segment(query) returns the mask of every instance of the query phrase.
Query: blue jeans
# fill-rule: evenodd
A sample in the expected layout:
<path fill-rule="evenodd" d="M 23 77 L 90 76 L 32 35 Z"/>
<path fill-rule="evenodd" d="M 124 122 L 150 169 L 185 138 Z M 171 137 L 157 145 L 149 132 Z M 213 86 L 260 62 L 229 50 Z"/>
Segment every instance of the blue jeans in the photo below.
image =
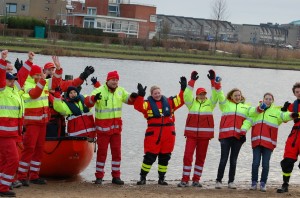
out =
<path fill-rule="evenodd" d="M 262 182 L 266 183 L 268 178 L 269 168 L 269 162 L 271 157 L 272 151 L 272 150 L 262 146 L 258 146 L 254 148 L 253 149 L 253 153 L 252 172 L 252 180 L 253 182 L 257 182 L 258 180 L 258 173 L 261 159 L 262 157 L 262 167 L 261 178 L 260 182 Z"/>
<path fill-rule="evenodd" d="M 222 182 L 223 177 L 224 175 L 224 171 L 228 160 L 229 154 L 230 152 L 230 161 L 229 174 L 229 178 L 228 183 L 233 182 L 235 178 L 236 167 L 238 155 L 241 147 L 243 143 L 234 137 L 231 137 L 223 139 L 220 140 L 221 148 L 221 156 L 219 165 L 218 170 L 217 181 Z"/>

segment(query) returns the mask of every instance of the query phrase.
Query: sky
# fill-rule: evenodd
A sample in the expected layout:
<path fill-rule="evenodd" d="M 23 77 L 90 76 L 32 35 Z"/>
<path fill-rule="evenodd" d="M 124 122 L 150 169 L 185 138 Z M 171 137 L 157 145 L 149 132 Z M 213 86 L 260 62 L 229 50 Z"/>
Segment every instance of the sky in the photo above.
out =
<path fill-rule="evenodd" d="M 227 16 L 226 20 L 232 23 L 237 24 L 255 24 L 266 23 L 270 22 L 273 23 L 286 24 L 296 20 L 300 20 L 300 0 L 226 0 L 227 10 Z M 188 17 L 199 18 L 211 19 L 212 17 L 211 5 L 214 0 L 130 0 L 130 3 L 137 3 L 156 6 L 157 10 L 157 14 L 171 15 Z"/>

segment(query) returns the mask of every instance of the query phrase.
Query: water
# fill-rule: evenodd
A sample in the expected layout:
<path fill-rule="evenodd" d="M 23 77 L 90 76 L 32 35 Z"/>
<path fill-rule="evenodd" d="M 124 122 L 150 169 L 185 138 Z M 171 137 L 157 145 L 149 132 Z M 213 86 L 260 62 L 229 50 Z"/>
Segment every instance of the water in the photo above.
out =
<path fill-rule="evenodd" d="M 286 101 L 294 102 L 295 98 L 292 92 L 292 87 L 295 82 L 299 80 L 299 71 L 261 69 L 240 68 L 216 66 L 197 65 L 153 62 L 118 60 L 95 58 L 71 57 L 60 57 L 61 64 L 64 69 L 64 74 L 70 74 L 76 77 L 82 72 L 85 66 L 90 65 L 94 66 L 96 70 L 92 76 L 96 76 L 104 84 L 108 71 L 117 70 L 120 76 L 119 85 L 123 87 L 129 92 L 137 91 L 136 87 L 138 82 L 148 86 L 147 95 L 152 84 L 160 86 L 164 95 L 169 96 L 176 95 L 180 89 L 179 78 L 183 75 L 189 79 L 191 71 L 196 70 L 199 74 L 199 78 L 194 87 L 205 87 L 210 95 L 209 87 L 210 83 L 206 76 L 209 69 L 214 69 L 218 75 L 222 77 L 223 90 L 226 93 L 231 89 L 235 87 L 240 88 L 247 101 L 253 105 L 257 105 L 259 100 L 262 100 L 264 92 L 270 92 L 274 94 L 276 105 L 282 105 Z M 123 105 L 123 120 L 122 145 L 122 160 L 121 171 L 123 180 L 128 181 L 139 179 L 140 168 L 143 158 L 143 142 L 146 125 L 146 121 L 140 113 L 134 110 L 132 106 Z M 185 145 L 185 140 L 183 133 L 186 117 L 188 112 L 186 107 L 184 106 L 175 112 L 177 137 L 175 146 L 169 166 L 167 176 L 167 180 L 181 180 L 183 155 Z M 214 112 L 215 120 L 215 138 L 210 141 L 206 160 L 202 177 L 202 181 L 210 181 L 216 179 L 217 171 L 220 155 L 220 145 L 218 139 L 218 128 L 221 114 L 217 105 Z M 282 125 L 279 129 L 278 144 L 272 155 L 270 163 L 269 183 L 275 182 L 278 183 L 282 180 L 280 162 L 282 159 L 285 141 L 293 124 L 294 123 L 290 122 Z M 238 161 L 236 177 L 236 181 L 251 181 L 252 152 L 250 138 L 250 133 L 247 133 L 247 141 L 241 149 Z M 91 181 L 94 180 L 95 165 L 95 155 L 93 160 L 89 166 L 80 176 L 85 180 Z M 47 62 L 52 61 L 51 56 L 36 55 L 34 63 L 42 66 Z M 111 180 L 110 171 L 111 158 L 109 150 L 105 170 L 106 174 L 104 180 Z M 291 180 L 292 183 L 300 184 L 300 180 L 297 161 L 295 166 Z M 9 53 L 8 59 L 13 62 L 18 57 L 23 60 L 27 60 L 27 54 Z M 147 178 L 157 180 L 157 161 L 153 166 Z M 90 94 L 93 88 L 89 79 L 87 84 L 83 84 L 82 94 Z M 224 181 L 228 181 L 228 164 L 224 177 Z"/>

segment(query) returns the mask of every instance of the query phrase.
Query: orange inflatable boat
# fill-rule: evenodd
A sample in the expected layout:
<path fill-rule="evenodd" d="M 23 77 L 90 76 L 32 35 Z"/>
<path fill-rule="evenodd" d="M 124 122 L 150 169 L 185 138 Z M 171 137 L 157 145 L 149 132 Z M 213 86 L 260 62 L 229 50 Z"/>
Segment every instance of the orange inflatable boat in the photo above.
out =
<path fill-rule="evenodd" d="M 40 173 L 41 177 L 58 177 L 62 178 L 75 176 L 83 171 L 89 164 L 92 159 L 93 155 L 94 145 L 93 143 L 88 142 L 86 137 L 58 137 L 53 138 L 47 137 L 46 140 Z"/>

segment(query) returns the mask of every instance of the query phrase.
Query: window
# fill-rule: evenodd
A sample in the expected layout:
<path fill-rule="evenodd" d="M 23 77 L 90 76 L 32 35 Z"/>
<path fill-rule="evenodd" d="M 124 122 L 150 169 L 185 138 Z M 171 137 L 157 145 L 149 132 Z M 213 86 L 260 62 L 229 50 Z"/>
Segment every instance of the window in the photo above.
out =
<path fill-rule="evenodd" d="M 26 9 L 25 5 L 21 5 L 21 10 L 24 11 L 25 11 L 25 7 Z"/>
<path fill-rule="evenodd" d="M 156 15 L 151 15 L 150 18 L 150 22 L 156 22 L 157 20 Z"/>
<path fill-rule="evenodd" d="M 6 13 L 16 13 L 17 11 L 17 4 L 9 3 L 7 4 L 6 5 Z"/>
<path fill-rule="evenodd" d="M 84 21 L 84 28 L 94 28 L 95 21 L 93 20 L 95 19 L 89 18 L 85 18 Z"/>
<path fill-rule="evenodd" d="M 107 15 L 112 16 L 119 16 L 119 6 L 117 5 L 109 5 L 108 10 L 109 10 L 109 14 Z"/>
<path fill-rule="evenodd" d="M 88 7 L 87 10 L 87 14 L 90 15 L 97 15 L 97 9 L 95 8 Z"/>

